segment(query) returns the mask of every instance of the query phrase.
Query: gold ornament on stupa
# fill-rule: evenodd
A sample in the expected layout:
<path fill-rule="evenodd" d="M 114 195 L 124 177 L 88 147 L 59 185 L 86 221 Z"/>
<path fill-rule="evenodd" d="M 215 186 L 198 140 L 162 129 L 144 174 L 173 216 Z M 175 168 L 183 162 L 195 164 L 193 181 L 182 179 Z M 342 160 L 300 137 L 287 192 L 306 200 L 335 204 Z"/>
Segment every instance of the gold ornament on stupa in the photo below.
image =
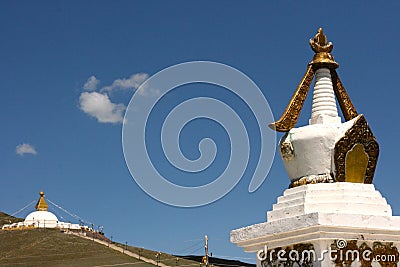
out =
<path fill-rule="evenodd" d="M 40 194 L 40 197 L 35 207 L 37 211 L 48 211 L 48 206 L 44 198 L 44 192 L 42 191 L 38 194 Z"/>

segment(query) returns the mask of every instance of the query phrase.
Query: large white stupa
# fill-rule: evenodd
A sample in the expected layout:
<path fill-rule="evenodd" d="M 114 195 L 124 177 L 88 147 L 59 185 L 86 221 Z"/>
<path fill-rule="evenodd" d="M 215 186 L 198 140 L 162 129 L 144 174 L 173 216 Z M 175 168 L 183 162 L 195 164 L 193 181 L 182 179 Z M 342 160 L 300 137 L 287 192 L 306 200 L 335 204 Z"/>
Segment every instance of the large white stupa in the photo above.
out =
<path fill-rule="evenodd" d="M 44 197 L 45 196 L 44 192 L 40 191 L 40 197 L 35 207 L 36 211 L 32 212 L 26 216 L 25 220 L 21 222 L 3 225 L 2 230 L 16 229 L 39 228 L 55 228 L 73 230 L 78 230 L 82 228 L 89 229 L 87 226 L 83 227 L 78 224 L 67 222 L 63 222 L 58 219 L 56 215 L 49 211 L 48 210 L 48 206 Z"/>
<path fill-rule="evenodd" d="M 286 132 L 279 144 L 280 153 L 291 182 L 290 186 L 278 199 L 272 210 L 267 213 L 267 221 L 231 231 L 231 241 L 241 247 L 246 251 L 256 253 L 257 267 L 278 266 L 320 266 L 324 267 L 343 266 L 385 266 L 396 267 L 399 262 L 400 234 L 400 216 L 392 216 L 392 209 L 372 183 L 379 152 L 379 146 L 364 116 L 358 114 L 336 72 L 338 65 L 331 54 L 333 44 L 328 41 L 320 28 L 318 34 L 309 42 L 315 55 L 289 104 L 280 119 L 271 126 L 275 131 Z M 311 118 L 308 125 L 294 128 L 312 82 L 315 77 Z M 336 105 L 336 99 L 341 109 L 345 122 L 341 122 Z"/>
<path fill-rule="evenodd" d="M 36 211 L 32 212 L 25 218 L 24 223 L 26 225 L 31 225 L 36 227 L 51 228 L 55 228 L 59 222 L 58 218 L 52 213 L 48 211 L 48 206 L 44 198 L 44 192 L 40 191 L 40 197 L 35 207 Z"/>

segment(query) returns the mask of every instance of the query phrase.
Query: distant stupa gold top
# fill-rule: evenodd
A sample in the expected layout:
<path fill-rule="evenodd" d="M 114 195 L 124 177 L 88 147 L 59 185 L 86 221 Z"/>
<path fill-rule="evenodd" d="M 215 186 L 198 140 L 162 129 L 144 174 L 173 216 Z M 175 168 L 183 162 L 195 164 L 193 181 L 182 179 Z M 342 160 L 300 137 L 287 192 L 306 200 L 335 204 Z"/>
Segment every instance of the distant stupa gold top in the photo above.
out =
<path fill-rule="evenodd" d="M 48 211 L 48 206 L 44 198 L 44 192 L 42 191 L 38 194 L 40 194 L 40 197 L 35 207 L 37 211 Z"/>

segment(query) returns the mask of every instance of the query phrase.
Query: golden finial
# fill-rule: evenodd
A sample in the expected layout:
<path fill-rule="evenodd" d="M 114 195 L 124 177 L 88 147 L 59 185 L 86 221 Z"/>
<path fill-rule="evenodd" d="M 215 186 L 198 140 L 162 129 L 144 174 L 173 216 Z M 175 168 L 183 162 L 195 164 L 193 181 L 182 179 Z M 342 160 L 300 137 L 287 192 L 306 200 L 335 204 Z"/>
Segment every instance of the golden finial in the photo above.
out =
<path fill-rule="evenodd" d="M 326 35 L 324 34 L 322 28 L 320 28 L 319 27 L 318 32 L 315 36 L 314 39 L 310 39 L 310 45 L 314 52 L 317 53 L 324 52 L 329 53 L 331 52 L 333 48 L 333 45 L 330 41 L 328 44 Z"/>
<path fill-rule="evenodd" d="M 39 191 L 40 197 L 35 207 L 37 211 L 48 211 L 48 206 L 44 198 L 44 194 L 45 195 L 43 191 Z"/>
<path fill-rule="evenodd" d="M 321 67 L 326 67 L 330 69 L 334 69 L 338 67 L 339 65 L 338 63 L 334 61 L 334 57 L 329 53 L 333 50 L 333 44 L 330 42 L 328 43 L 326 35 L 323 32 L 322 28 L 319 28 L 317 33 L 314 38 L 309 40 L 310 45 L 312 49 L 315 53 L 313 60 L 310 64 L 312 65 L 314 69 L 323 68 Z"/>

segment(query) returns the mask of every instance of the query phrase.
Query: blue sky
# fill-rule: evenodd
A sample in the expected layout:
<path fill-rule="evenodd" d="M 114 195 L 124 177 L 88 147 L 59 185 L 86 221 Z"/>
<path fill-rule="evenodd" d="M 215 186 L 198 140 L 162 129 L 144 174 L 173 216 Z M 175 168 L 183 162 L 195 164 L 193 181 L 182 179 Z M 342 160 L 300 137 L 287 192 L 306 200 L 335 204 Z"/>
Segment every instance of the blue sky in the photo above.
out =
<path fill-rule="evenodd" d="M 144 193 L 131 177 L 124 160 L 121 142 L 122 120 L 123 111 L 140 80 L 174 64 L 196 60 L 214 61 L 229 65 L 245 73 L 260 87 L 276 118 L 281 115 L 313 55 L 308 42 L 322 26 L 328 38 L 334 45 L 333 55 L 340 65 L 338 72 L 358 112 L 364 114 L 379 142 L 381 151 L 374 183 L 392 206 L 394 214 L 400 214 L 399 182 L 397 176 L 399 146 L 396 140 L 400 127 L 396 121 L 398 112 L 398 79 L 400 6 L 399 2 L 329 1 L 308 2 L 272 1 L 235 2 L 229 1 L 173 2 L 158 1 L 1 1 L 0 6 L 0 119 L 3 125 L 0 137 L 0 210 L 12 213 L 38 197 L 38 191 L 44 190 L 48 198 L 82 217 L 104 227 L 106 234 L 119 241 L 146 248 L 180 254 L 203 252 L 201 245 L 187 249 L 208 233 L 210 239 L 210 251 L 217 256 L 252 258 L 252 254 L 247 254 L 229 242 L 229 230 L 263 221 L 276 199 L 290 183 L 279 156 L 275 159 L 267 179 L 257 191 L 250 194 L 248 190 L 254 158 L 250 161 L 250 169 L 239 183 L 228 195 L 209 205 L 188 209 L 169 206 L 155 200 Z M 218 125 L 201 121 L 184 130 L 182 145 L 189 157 L 196 157 L 198 140 L 205 136 L 213 136 L 217 142 L 222 141 L 216 163 L 211 170 L 219 173 L 226 162 L 227 136 Z M 193 85 L 183 93 L 169 98 L 170 105 L 193 94 L 224 94 L 210 86 Z M 312 104 L 309 98 L 304 107 L 298 125 L 307 124 Z M 201 177 L 196 176 L 187 184 L 192 185 L 202 184 Z M 23 147 L 17 154 L 17 145 L 31 144 L 35 151 Z M 153 158 L 165 165 L 162 155 L 156 154 Z M 84 89 L 84 85 L 93 75 L 92 83 Z M 179 176 L 178 181 L 186 184 L 185 176 Z M 91 90 L 98 79 L 96 95 Z"/>

